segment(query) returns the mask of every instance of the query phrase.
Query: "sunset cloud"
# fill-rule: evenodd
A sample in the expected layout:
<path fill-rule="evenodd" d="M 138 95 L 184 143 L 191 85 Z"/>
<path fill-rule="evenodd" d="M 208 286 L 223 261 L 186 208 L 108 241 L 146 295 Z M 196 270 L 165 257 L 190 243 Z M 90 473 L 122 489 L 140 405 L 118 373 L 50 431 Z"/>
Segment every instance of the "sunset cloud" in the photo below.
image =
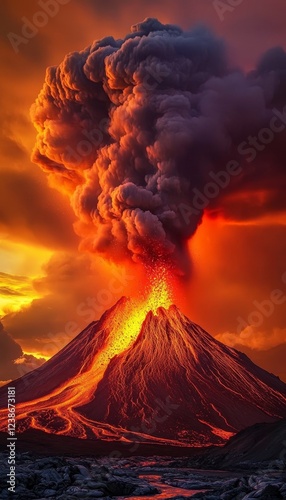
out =
<path fill-rule="evenodd" d="M 6 328 L 16 341 L 20 343 L 23 351 L 50 357 L 55 354 L 91 322 L 99 318 L 106 309 L 114 305 L 121 296 L 127 293 L 130 286 L 136 286 L 135 274 L 129 269 L 111 267 L 103 264 L 101 260 L 93 261 L 86 255 L 82 255 L 75 253 L 56 253 L 43 268 L 43 276 L 32 281 L 34 291 L 38 296 L 27 307 L 23 307 L 20 311 L 8 314 L 2 319 Z"/>
<path fill-rule="evenodd" d="M 1 316 L 13 311 L 21 309 L 25 305 L 29 304 L 37 295 L 31 281 L 28 277 L 22 276 L 10 275 L 6 273 L 0 272 L 0 312 Z"/>
<path fill-rule="evenodd" d="M 262 331 L 252 326 L 248 326 L 239 333 L 235 332 L 225 332 L 216 336 L 216 339 L 222 342 L 231 347 L 235 347 L 239 350 L 243 345 L 251 349 L 263 350 L 267 350 L 271 348 L 281 344 L 286 343 L 286 328 L 276 328 L 271 331 Z"/>

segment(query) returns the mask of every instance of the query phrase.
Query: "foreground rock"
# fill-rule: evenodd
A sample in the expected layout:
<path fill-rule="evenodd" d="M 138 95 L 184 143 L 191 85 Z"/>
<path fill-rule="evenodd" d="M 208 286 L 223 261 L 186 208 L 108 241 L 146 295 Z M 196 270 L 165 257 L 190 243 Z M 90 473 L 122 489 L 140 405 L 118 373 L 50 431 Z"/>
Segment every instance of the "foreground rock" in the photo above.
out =
<path fill-rule="evenodd" d="M 198 454 L 190 459 L 188 463 L 190 466 L 211 469 L 215 468 L 232 469 L 245 468 L 246 470 L 253 467 L 253 464 L 264 467 L 266 463 L 280 464 L 279 467 L 283 469 L 286 459 L 286 420 L 285 419 L 272 423 L 266 423 L 256 424 L 241 431 L 229 439 L 229 441 L 222 447 L 213 447 Z"/>
<path fill-rule="evenodd" d="M 16 493 L 12 495 L 15 500 L 36 500 L 49 499 L 64 500 L 100 498 L 107 499 L 117 497 L 121 498 L 144 496 L 153 496 L 168 489 L 168 495 L 164 498 L 188 498 L 210 500 L 220 499 L 225 500 L 245 500 L 257 498 L 267 500 L 286 499 L 286 479 L 284 462 L 266 463 L 255 471 L 249 472 L 245 471 L 233 472 L 205 470 L 192 470 L 187 467 L 188 458 L 175 461 L 171 458 L 153 457 L 146 460 L 141 457 L 136 457 L 125 459 L 118 459 L 107 457 L 98 459 L 90 458 L 83 459 L 54 457 L 41 458 L 32 456 L 28 453 L 24 453 L 17 456 L 16 479 Z M 7 488 L 7 455 L 0 454 L 0 492 L 1 499 L 10 498 Z M 176 495 L 179 490 L 181 495 Z"/>
<path fill-rule="evenodd" d="M 262 476 L 262 472 L 257 475 L 245 476 L 240 479 L 226 481 L 222 480 L 212 482 L 208 480 L 202 481 L 198 481 L 198 478 L 194 478 L 183 484 L 180 486 L 191 490 L 200 489 L 205 489 L 205 491 L 192 495 L 192 499 L 213 500 L 219 499 L 224 500 L 245 500 L 257 498 L 263 500 L 267 500 L 286 499 L 286 488 L 285 475 L 284 473 L 277 476 L 272 476 L 266 473 Z"/>
<path fill-rule="evenodd" d="M 146 480 L 137 478 L 135 474 L 127 470 L 122 474 L 120 470 L 109 468 L 97 461 L 93 460 L 80 460 L 52 457 L 54 458 L 35 458 L 26 453 L 17 457 L 16 478 L 16 492 L 12 498 L 24 500 L 47 498 L 54 499 L 66 500 L 81 498 L 109 498 L 109 496 L 150 495 L 157 493 L 159 491 L 150 485 Z M 10 498 L 8 490 L 7 479 L 7 458 L 2 453 L 0 456 L 0 483 L 1 499 Z"/>

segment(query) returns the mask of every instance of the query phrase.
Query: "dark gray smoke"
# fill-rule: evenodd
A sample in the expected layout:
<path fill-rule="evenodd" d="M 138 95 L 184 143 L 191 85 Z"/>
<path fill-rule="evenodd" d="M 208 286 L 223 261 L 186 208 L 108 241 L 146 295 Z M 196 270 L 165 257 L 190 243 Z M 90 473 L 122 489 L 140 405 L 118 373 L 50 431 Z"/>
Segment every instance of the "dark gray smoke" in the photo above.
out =
<path fill-rule="evenodd" d="M 129 255 L 135 260 L 151 262 L 161 259 L 185 266 L 187 260 L 185 248 L 187 240 L 193 235 L 201 220 L 204 210 L 232 211 L 226 193 L 240 193 L 267 190 L 270 177 L 274 193 L 279 193 L 284 166 L 285 140 L 269 146 L 258 166 L 256 161 L 254 170 L 247 165 L 250 155 L 245 144 L 239 151 L 239 146 L 251 134 L 257 135 L 262 127 L 267 127 L 273 115 L 273 107 L 283 107 L 286 102 L 286 53 L 281 49 L 272 49 L 261 59 L 257 70 L 246 76 L 242 71 L 231 69 L 226 59 L 224 43 L 206 29 L 198 28 L 186 33 L 176 26 L 161 24 L 157 19 L 148 19 L 132 27 L 132 32 L 121 41 L 108 37 L 95 42 L 85 50 L 67 55 L 59 66 L 48 69 L 44 86 L 32 110 L 32 117 L 38 132 L 33 158 L 50 176 L 53 185 L 69 194 L 77 219 L 76 230 L 83 240 L 82 246 L 94 252 L 100 252 L 114 259 L 121 259 Z M 228 160 L 238 159 L 247 166 L 239 177 L 206 202 L 200 201 L 201 209 L 197 208 L 199 195 L 217 172 L 224 170 Z M 252 208 L 247 197 L 248 213 Z"/>

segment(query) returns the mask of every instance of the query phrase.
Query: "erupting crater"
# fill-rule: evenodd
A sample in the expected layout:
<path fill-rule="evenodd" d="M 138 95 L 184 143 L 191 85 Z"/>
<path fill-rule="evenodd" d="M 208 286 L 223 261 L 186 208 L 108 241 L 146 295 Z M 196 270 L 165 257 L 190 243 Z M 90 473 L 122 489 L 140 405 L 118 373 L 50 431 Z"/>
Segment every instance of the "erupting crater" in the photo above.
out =
<path fill-rule="evenodd" d="M 172 303 L 168 289 L 163 280 L 154 284 L 152 292 L 144 303 L 135 303 L 123 297 L 97 321 L 92 323 L 56 355 L 35 371 L 15 381 L 17 397 L 17 423 L 18 433 L 32 427 L 53 434 L 87 438 L 196 446 L 224 443 L 231 435 L 248 426 L 260 422 L 269 422 L 286 417 L 286 384 L 273 375 L 258 367 L 245 355 L 220 343 L 200 327 L 192 322 Z M 7 387 L 0 389 L 0 430 L 6 430 L 6 397 Z"/>

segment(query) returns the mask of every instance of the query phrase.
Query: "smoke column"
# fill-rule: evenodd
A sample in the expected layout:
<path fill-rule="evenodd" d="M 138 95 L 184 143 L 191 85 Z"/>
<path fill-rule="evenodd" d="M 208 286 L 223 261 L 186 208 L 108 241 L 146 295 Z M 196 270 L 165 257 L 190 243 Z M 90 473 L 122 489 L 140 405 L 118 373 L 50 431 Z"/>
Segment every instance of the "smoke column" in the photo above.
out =
<path fill-rule="evenodd" d="M 194 200 L 216 173 L 224 169 L 227 161 L 238 156 L 237 146 L 251 134 L 255 134 L 271 120 L 274 106 L 285 105 L 286 55 L 282 49 L 273 49 L 263 56 L 256 70 L 248 74 L 231 67 L 227 60 L 224 42 L 202 27 L 186 32 L 174 25 L 164 25 L 154 18 L 133 26 L 131 32 L 122 40 L 116 40 L 111 36 L 95 42 L 85 50 L 68 54 L 59 66 L 48 68 L 44 85 L 31 111 L 32 118 L 38 133 L 32 160 L 49 174 L 51 185 L 68 194 L 77 219 L 76 231 L 82 238 L 81 248 L 102 254 L 114 260 L 128 258 L 150 264 L 162 261 L 171 265 L 183 273 L 188 269 L 187 241 L 195 232 L 201 221 L 204 210 L 190 210 L 191 215 L 186 218 L 181 207 L 192 206 Z M 247 184 L 249 189 L 267 189 L 270 178 L 272 190 L 279 191 L 285 145 L 275 148 L 270 145 L 267 153 L 270 158 L 247 170 L 227 189 L 216 195 L 206 209 L 223 209 L 226 192 L 243 192 Z M 239 157 L 247 162 L 246 147 Z"/>

